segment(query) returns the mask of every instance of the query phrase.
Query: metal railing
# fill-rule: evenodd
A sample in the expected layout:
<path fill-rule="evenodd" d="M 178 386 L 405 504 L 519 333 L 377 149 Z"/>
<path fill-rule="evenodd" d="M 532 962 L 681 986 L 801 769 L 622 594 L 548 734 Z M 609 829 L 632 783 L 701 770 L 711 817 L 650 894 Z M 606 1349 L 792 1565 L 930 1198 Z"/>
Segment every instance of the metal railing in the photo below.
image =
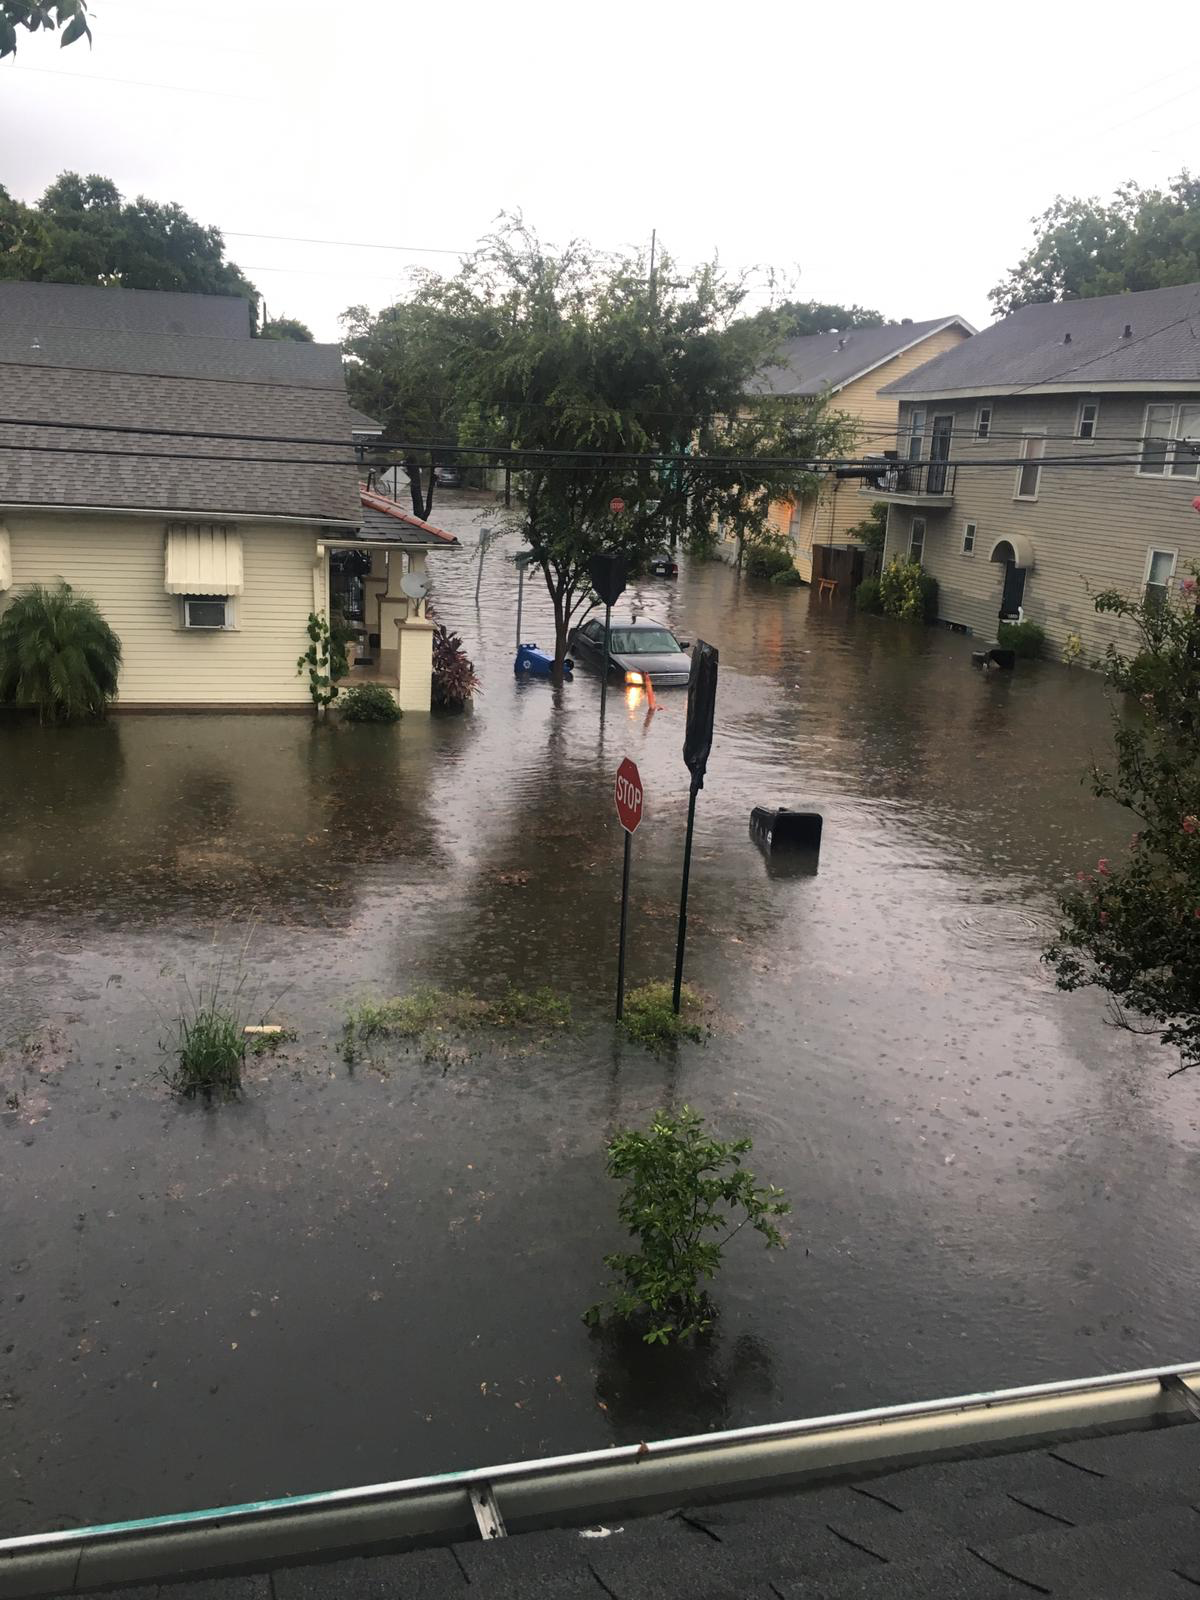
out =
<path fill-rule="evenodd" d="M 949 498 L 953 495 L 957 466 L 943 461 L 918 461 L 891 460 L 882 462 L 878 473 L 864 473 L 863 488 L 881 493 Z"/>

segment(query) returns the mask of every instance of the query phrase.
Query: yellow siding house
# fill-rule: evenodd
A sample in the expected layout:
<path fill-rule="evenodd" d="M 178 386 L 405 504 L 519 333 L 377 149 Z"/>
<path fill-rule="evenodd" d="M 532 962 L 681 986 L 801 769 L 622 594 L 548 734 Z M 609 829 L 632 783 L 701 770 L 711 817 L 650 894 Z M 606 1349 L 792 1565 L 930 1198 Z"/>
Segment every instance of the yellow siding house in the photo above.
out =
<path fill-rule="evenodd" d="M 778 363 L 761 373 L 755 390 L 763 395 L 804 398 L 828 394 L 834 407 L 852 417 L 856 424 L 855 451 L 860 454 L 878 454 L 897 449 L 898 400 L 880 391 L 973 335 L 976 330 L 963 317 L 951 316 L 921 322 L 905 321 L 872 328 L 858 327 L 793 339 L 783 345 Z M 817 494 L 795 503 L 779 502 L 771 508 L 772 525 L 792 541 L 797 569 L 806 581 L 812 581 L 813 545 L 853 543 L 847 532 L 867 515 L 868 507 L 855 480 L 840 481 L 830 473 Z"/>

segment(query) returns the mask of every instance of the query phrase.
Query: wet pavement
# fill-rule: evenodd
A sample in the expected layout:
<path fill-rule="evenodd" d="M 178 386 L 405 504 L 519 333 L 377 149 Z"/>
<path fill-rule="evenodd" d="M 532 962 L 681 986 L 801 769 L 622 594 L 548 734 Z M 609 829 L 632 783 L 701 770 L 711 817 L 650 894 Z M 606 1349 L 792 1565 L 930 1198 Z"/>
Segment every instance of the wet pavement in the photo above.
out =
<path fill-rule="evenodd" d="M 1129 824 L 1080 786 L 1080 770 L 1110 742 L 1103 688 L 1092 676 L 1040 664 L 985 678 L 971 670 L 969 639 L 857 616 L 707 565 L 641 586 L 646 612 L 721 647 L 717 740 L 697 816 L 688 976 L 712 1001 L 713 1037 L 657 1059 L 610 1027 L 621 843 L 610 794 L 618 760 L 633 755 L 646 783 L 646 817 L 635 839 L 629 981 L 670 976 L 686 798 L 682 695 L 613 695 L 601 743 L 596 681 L 582 673 L 562 689 L 512 678 L 516 571 L 493 546 L 474 609 L 476 506 L 445 494 L 434 516 L 465 543 L 431 558 L 440 615 L 462 632 L 485 685 L 473 714 L 375 727 L 322 727 L 298 717 L 118 717 L 94 730 L 0 726 L 0 931 L 6 955 L 0 1028 L 0 1532 L 12 1533 L 372 1481 L 714 1428 L 1187 1359 L 1196 1355 L 1189 1255 L 1200 1214 L 1200 1148 L 1192 1087 L 1151 1042 L 1111 1030 L 1096 996 L 1060 996 L 1038 959 L 1057 883 L 1124 844 Z M 723 1131 L 753 1137 L 753 1166 L 794 1200 L 787 1253 L 735 1247 L 719 1286 L 717 1331 L 696 1350 L 661 1352 L 579 1322 L 603 1286 L 602 1253 L 620 1243 L 601 1151 L 606 1133 L 666 1101 L 695 1103 Z M 337 1040 L 347 1003 L 431 983 L 495 991 L 547 983 L 572 1000 L 577 1025 L 545 1047 L 513 1042 L 432 1061 L 395 1046 L 348 1065 Z M 180 992 L 224 967 L 299 1038 L 251 1066 L 244 1100 L 214 1109 L 172 1101 L 157 1074 Z M 752 805 L 816 807 L 827 819 L 817 876 L 772 874 L 747 834 Z M 548 609 L 527 581 L 525 636 L 549 644 Z"/>

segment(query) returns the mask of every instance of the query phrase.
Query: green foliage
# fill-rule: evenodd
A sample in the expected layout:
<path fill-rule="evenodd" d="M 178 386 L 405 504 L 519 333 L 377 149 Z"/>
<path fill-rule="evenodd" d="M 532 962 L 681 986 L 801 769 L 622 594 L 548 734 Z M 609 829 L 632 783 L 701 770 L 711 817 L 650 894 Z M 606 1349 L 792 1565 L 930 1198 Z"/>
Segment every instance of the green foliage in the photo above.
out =
<path fill-rule="evenodd" d="M 794 565 L 774 572 L 769 581 L 775 586 L 786 587 L 803 585 L 804 580 Z"/>
<path fill-rule="evenodd" d="M 771 502 L 816 490 L 815 475 L 795 469 L 747 468 L 745 458 L 829 455 L 849 444 L 848 423 L 821 399 L 744 401 L 748 385 L 775 348 L 778 330 L 753 318 L 737 318 L 747 287 L 710 264 L 686 275 L 664 255 L 651 281 L 648 261 L 640 255 L 613 256 L 577 242 L 552 252 L 518 219 L 506 219 L 451 280 L 425 275 L 412 299 L 373 319 L 359 309 L 347 314 L 351 393 L 355 403 L 395 428 L 441 443 L 486 443 L 581 453 L 521 472 L 522 503 L 509 521 L 529 545 L 555 611 L 555 658 L 561 665 L 572 618 L 588 602 L 590 558 L 601 549 L 618 549 L 635 567 L 675 528 L 686 541 L 710 546 L 717 526 L 739 541 L 766 533 Z M 597 470 L 595 451 L 696 456 L 694 467 L 688 460 Z M 699 456 L 742 458 L 738 466 L 699 462 Z M 628 509 L 614 517 L 608 505 L 618 495 Z"/>
<path fill-rule="evenodd" d="M 296 1030 L 284 1027 L 275 1032 L 254 1034 L 250 1036 L 249 1050 L 254 1057 L 273 1056 L 282 1045 L 296 1042 L 299 1036 Z"/>
<path fill-rule="evenodd" d="M 675 1044 L 681 1039 L 699 1040 L 703 1038 L 704 1028 L 697 1019 L 701 1013 L 701 1002 L 695 991 L 686 984 L 681 986 L 681 1010 L 677 1016 L 673 1009 L 673 985 L 665 982 L 648 982 L 626 994 L 622 1026 L 630 1037 L 654 1050 Z"/>
<path fill-rule="evenodd" d="M 1037 659 L 1042 652 L 1045 637 L 1043 628 L 1029 620 L 1017 623 L 1001 621 L 998 626 L 997 635 L 998 643 L 1001 647 L 1014 650 L 1018 657 L 1026 659 Z"/>
<path fill-rule="evenodd" d="M 855 592 L 855 601 L 857 609 L 869 614 L 882 614 L 884 609 L 881 580 L 877 578 L 868 578 L 861 581 Z"/>
<path fill-rule="evenodd" d="M 1138 1032 L 1153 1032 L 1179 1051 L 1182 1071 L 1200 1061 L 1200 631 L 1195 577 L 1190 577 L 1165 601 L 1131 600 L 1112 590 L 1095 596 L 1096 611 L 1124 618 L 1137 629 L 1141 648 L 1129 655 L 1110 644 L 1103 666 L 1109 684 L 1136 697 L 1136 710 L 1114 707 L 1115 771 L 1092 770 L 1093 792 L 1125 807 L 1137 827 L 1122 860 L 1100 859 L 1092 871 L 1077 873 L 1077 888 L 1061 897 L 1061 927 L 1044 954 L 1063 990 L 1098 987 L 1109 995 L 1118 1022 Z"/>
<path fill-rule="evenodd" d="M 881 554 L 885 544 L 888 513 L 888 503 L 880 501 L 872 503 L 867 517 L 847 530 L 848 537 L 855 538 L 868 550 Z"/>
<path fill-rule="evenodd" d="M 844 332 L 850 328 L 883 326 L 885 319 L 881 313 L 860 307 L 810 301 L 785 300 L 777 306 L 755 313 L 758 319 L 773 326 L 781 340 L 807 336 L 834 331 Z"/>
<path fill-rule="evenodd" d="M 771 581 L 778 574 L 794 570 L 794 557 L 789 544 L 777 539 L 760 541 L 748 546 L 745 558 L 745 569 L 750 576 Z"/>
<path fill-rule="evenodd" d="M 385 685 L 376 683 L 362 683 L 354 685 L 346 691 L 339 704 L 339 713 L 343 721 L 366 723 L 394 723 L 400 719 L 401 712 L 392 693 Z"/>
<path fill-rule="evenodd" d="M 296 319 L 284 317 L 263 321 L 259 337 L 270 340 L 284 340 L 296 342 L 313 342 L 314 336 L 307 326 Z"/>
<path fill-rule="evenodd" d="M 111 181 L 95 174 L 85 177 L 69 172 L 60 175 L 35 205 L 27 206 L 0 193 L 0 278 L 246 296 L 250 300 L 252 317 L 257 315 L 257 290 L 237 267 L 224 259 L 224 240 L 219 229 L 200 225 L 175 203 L 160 204 L 141 196 L 127 203 Z"/>
<path fill-rule="evenodd" d="M 1184 170 L 1163 191 L 1129 182 L 1120 186 L 1110 202 L 1059 196 L 1041 217 L 1033 219 L 1035 244 L 989 296 L 1000 316 L 1031 303 L 1098 296 L 1190 283 L 1200 277 L 1200 182 Z"/>
<path fill-rule="evenodd" d="M 235 1097 L 240 1090 L 246 1048 L 241 1011 L 242 979 L 230 989 L 224 981 L 224 969 L 220 967 L 213 981 L 194 993 L 188 986 L 182 1010 L 173 1023 L 169 1051 L 176 1065 L 164 1073 L 172 1089 L 185 1098 Z"/>
<path fill-rule="evenodd" d="M 434 709 L 461 711 L 480 685 L 472 663 L 467 656 L 460 636 L 449 631 L 441 624 L 436 627 L 433 641 L 431 698 Z"/>
<path fill-rule="evenodd" d="M 879 582 L 879 598 L 884 614 L 906 621 L 925 622 L 937 620 L 937 581 L 924 571 L 919 563 L 894 557 L 883 569 Z"/>
<path fill-rule="evenodd" d="M 78 595 L 63 581 L 52 588 L 36 585 L 16 597 L 0 617 L 0 702 L 36 708 L 42 724 L 103 717 L 110 701 L 116 696 L 122 653 L 120 641 L 91 598 Z"/>
<path fill-rule="evenodd" d="M 330 677 L 335 683 L 347 675 L 351 666 L 349 649 L 357 638 L 357 631 L 336 608 L 329 626 Z"/>
<path fill-rule="evenodd" d="M 357 1046 L 378 1038 L 394 1038 L 418 1042 L 428 1053 L 437 1035 L 470 1033 L 486 1030 L 521 1030 L 540 1036 L 568 1026 L 571 1019 L 570 1003 L 546 987 L 527 992 L 510 985 L 497 999 L 487 999 L 468 990 L 447 991 L 431 987 L 420 988 L 409 995 L 381 1000 L 363 999 L 348 1010 L 344 1034 L 345 1054 L 352 1056 Z"/>
<path fill-rule="evenodd" d="M 636 1250 L 605 1255 L 605 1265 L 615 1274 L 610 1309 L 619 1318 L 645 1324 L 644 1341 L 666 1345 L 711 1327 L 712 1311 L 705 1285 L 716 1277 L 728 1241 L 748 1224 L 764 1238 L 767 1247 L 784 1248 L 784 1240 L 775 1221 L 792 1209 L 779 1189 L 758 1185 L 740 1158 L 753 1147 L 749 1139 L 720 1142 L 708 1132 L 701 1117 L 687 1105 L 677 1114 L 659 1110 L 646 1131 L 623 1130 L 608 1141 L 607 1174 L 624 1185 L 618 1217 L 638 1246 Z M 605 1306 L 595 1305 L 584 1318 L 593 1325 L 601 1320 Z"/>
<path fill-rule="evenodd" d="M 297 660 L 297 676 L 303 676 L 307 673 L 309 690 L 315 713 L 319 715 L 339 694 L 335 679 L 338 675 L 339 665 L 343 676 L 347 665 L 344 650 L 338 658 L 333 642 L 329 622 L 323 613 L 310 613 L 307 624 L 308 646 Z"/>
<path fill-rule="evenodd" d="M 42 29 L 51 32 L 62 28 L 60 46 L 65 47 L 84 37 L 91 43 L 91 33 L 87 18 L 87 0 L 0 0 L 0 59 L 17 52 L 18 28 L 34 33 Z"/>

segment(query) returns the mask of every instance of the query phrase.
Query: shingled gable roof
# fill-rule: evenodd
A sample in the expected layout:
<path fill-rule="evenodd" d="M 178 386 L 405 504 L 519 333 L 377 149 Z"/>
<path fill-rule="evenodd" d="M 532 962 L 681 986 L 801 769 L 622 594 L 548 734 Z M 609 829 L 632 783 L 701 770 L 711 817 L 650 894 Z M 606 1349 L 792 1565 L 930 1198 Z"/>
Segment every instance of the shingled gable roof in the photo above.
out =
<path fill-rule="evenodd" d="M 33 285 L 39 292 L 11 322 L 0 317 L 0 417 L 14 420 L 0 423 L 0 505 L 161 511 L 171 514 L 306 518 L 355 528 L 359 523 L 358 471 L 351 443 L 352 424 L 338 347 L 296 342 L 58 324 L 37 314 L 59 288 L 74 303 L 74 286 Z M 205 434 L 286 436 L 302 442 L 289 444 L 211 438 Z M 89 424 L 122 429 L 169 429 L 183 436 L 89 431 Z M 129 291 L 96 290 L 97 296 L 115 295 L 114 316 L 120 323 Z M 207 311 L 195 308 L 192 326 L 204 326 Z M 225 298 L 170 295 L 172 302 Z M 40 428 L 40 423 L 79 424 Z"/>
<path fill-rule="evenodd" d="M 251 335 L 250 305 L 244 297 L 36 282 L 2 281 L 0 285 L 0 328 L 69 328 L 206 337 L 249 339 Z"/>
<path fill-rule="evenodd" d="M 1049 391 L 1145 390 L 1163 386 L 1200 390 L 1200 282 L 1150 291 L 1025 306 L 954 349 L 937 357 L 880 391 L 900 397 L 927 398 Z"/>
<path fill-rule="evenodd" d="M 397 502 L 385 496 L 364 488 L 359 491 L 362 509 L 362 535 L 365 541 L 395 544 L 411 548 L 434 548 L 460 545 L 455 535 L 433 525 L 404 510 Z"/>
<path fill-rule="evenodd" d="M 960 316 L 953 315 L 920 322 L 893 323 L 878 327 L 857 327 L 787 340 L 781 347 L 779 361 L 761 371 L 751 383 L 749 392 L 766 396 L 805 397 L 838 390 L 946 328 L 958 326 L 971 335 L 975 328 Z"/>

